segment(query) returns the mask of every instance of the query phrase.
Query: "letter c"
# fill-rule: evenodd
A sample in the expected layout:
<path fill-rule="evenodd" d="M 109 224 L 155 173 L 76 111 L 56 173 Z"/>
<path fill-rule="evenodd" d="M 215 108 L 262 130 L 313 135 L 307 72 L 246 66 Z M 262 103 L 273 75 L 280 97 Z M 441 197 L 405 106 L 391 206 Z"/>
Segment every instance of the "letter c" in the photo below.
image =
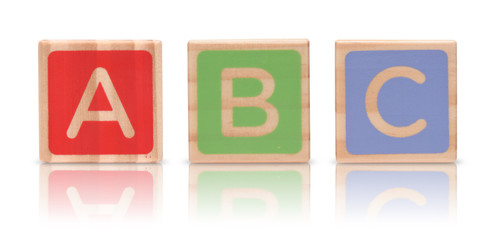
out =
<path fill-rule="evenodd" d="M 379 92 L 383 85 L 392 78 L 401 77 L 405 77 L 410 79 L 419 84 L 425 83 L 426 78 L 424 74 L 418 70 L 407 66 L 397 66 L 388 68 L 376 75 L 369 85 L 366 93 L 365 104 L 367 115 L 370 121 L 375 128 L 384 134 L 388 136 L 402 138 L 412 136 L 417 134 L 423 130 L 426 127 L 427 123 L 424 119 L 419 119 L 414 123 L 408 126 L 402 126 L 400 127 L 394 126 L 386 122 L 379 113 L 377 101 Z"/>

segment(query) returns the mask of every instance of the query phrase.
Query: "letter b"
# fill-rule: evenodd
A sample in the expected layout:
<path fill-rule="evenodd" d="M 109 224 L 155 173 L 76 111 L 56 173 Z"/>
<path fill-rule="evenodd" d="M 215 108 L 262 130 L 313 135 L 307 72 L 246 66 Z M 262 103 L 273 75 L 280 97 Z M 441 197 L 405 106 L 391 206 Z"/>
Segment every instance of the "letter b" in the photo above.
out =
<path fill-rule="evenodd" d="M 266 101 L 274 93 L 275 83 L 271 74 L 262 69 L 256 68 L 226 68 L 221 72 L 222 90 L 222 132 L 225 137 L 249 137 L 262 136 L 273 132 L 277 126 L 279 119 L 279 115 L 277 109 L 270 103 Z M 243 126 L 237 127 L 233 126 L 233 107 L 257 107 L 265 111 L 267 116 L 266 122 L 259 126 Z M 253 97 L 233 97 L 233 78 L 255 78 L 261 81 L 263 88 L 260 95 Z"/>

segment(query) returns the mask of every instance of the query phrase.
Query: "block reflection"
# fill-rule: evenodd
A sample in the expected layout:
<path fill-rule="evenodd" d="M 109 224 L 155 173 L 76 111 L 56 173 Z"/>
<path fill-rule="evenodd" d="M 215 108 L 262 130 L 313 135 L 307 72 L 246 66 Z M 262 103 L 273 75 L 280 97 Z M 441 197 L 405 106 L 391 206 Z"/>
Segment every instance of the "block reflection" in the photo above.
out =
<path fill-rule="evenodd" d="M 456 216 L 456 164 L 338 164 L 336 172 L 336 213 L 339 220 L 388 221 L 395 220 L 418 221 L 436 221 L 453 220 Z"/>
<path fill-rule="evenodd" d="M 160 164 L 43 164 L 40 168 L 40 214 L 43 219 L 51 221 L 64 221 L 68 220 L 81 221 L 121 221 L 152 220 L 160 216 L 162 196 L 162 168 Z"/>
<path fill-rule="evenodd" d="M 294 220 L 307 218 L 309 211 L 309 194 L 310 166 L 306 164 L 191 164 L 189 178 L 190 217 L 192 220 L 207 221 L 215 220 L 220 221 L 228 220 L 249 221 L 265 221 Z"/>

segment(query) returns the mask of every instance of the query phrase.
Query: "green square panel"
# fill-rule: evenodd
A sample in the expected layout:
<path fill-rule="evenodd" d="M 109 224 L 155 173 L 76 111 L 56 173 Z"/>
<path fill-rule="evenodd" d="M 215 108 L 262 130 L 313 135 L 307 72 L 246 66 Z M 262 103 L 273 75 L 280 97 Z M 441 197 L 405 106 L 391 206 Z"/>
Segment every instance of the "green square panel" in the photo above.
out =
<path fill-rule="evenodd" d="M 197 61 L 198 147 L 203 154 L 294 154 L 300 152 L 302 145 L 302 58 L 298 51 L 292 50 L 207 50 L 199 53 Z M 274 91 L 265 101 L 273 106 L 277 110 L 278 116 L 277 126 L 271 132 L 261 136 L 225 136 L 222 132 L 222 86 L 221 79 L 222 71 L 228 68 L 243 68 L 260 69 L 270 74 L 274 81 Z M 256 107 L 233 107 L 233 126 L 259 126 L 267 121 L 267 114 L 264 109 Z M 259 79 L 253 78 L 233 78 L 232 89 L 233 97 L 255 97 L 263 91 L 263 85 Z"/>

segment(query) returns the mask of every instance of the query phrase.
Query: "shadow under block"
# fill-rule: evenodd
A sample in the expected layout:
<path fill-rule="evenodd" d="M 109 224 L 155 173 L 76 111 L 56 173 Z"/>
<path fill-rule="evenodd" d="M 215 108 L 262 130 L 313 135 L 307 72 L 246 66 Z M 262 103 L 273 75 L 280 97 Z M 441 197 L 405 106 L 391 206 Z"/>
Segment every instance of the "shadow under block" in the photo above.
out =
<path fill-rule="evenodd" d="M 456 73 L 456 41 L 336 41 L 336 156 L 338 162 L 393 162 L 397 163 L 416 162 L 454 162 L 456 158 L 456 105 L 457 100 Z"/>
<path fill-rule="evenodd" d="M 44 40 L 39 43 L 39 102 L 40 124 L 40 160 L 46 162 L 138 163 L 157 162 L 162 159 L 162 104 L 161 41 L 93 41 L 89 40 L 59 41 Z"/>
<path fill-rule="evenodd" d="M 309 40 L 201 40 L 188 42 L 189 78 L 189 160 L 196 163 L 289 162 L 306 162 L 310 159 L 309 126 Z"/>

